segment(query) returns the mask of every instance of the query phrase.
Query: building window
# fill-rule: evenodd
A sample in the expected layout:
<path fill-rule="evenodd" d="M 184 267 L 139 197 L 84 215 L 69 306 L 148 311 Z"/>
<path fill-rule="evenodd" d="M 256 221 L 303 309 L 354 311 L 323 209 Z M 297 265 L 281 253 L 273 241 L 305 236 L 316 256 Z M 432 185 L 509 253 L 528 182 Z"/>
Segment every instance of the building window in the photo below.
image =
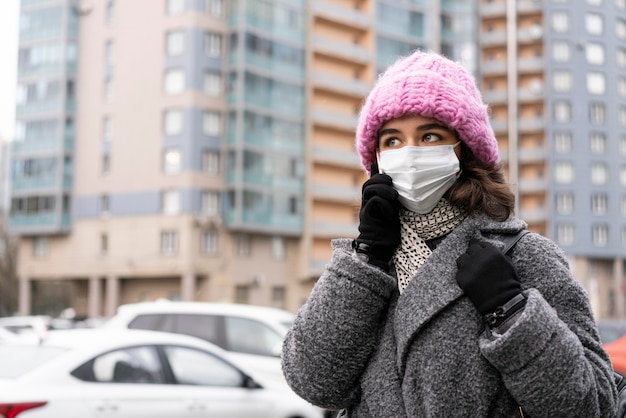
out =
<path fill-rule="evenodd" d="M 622 186 L 626 186 L 626 166 L 622 166 L 620 169 L 620 183 Z"/>
<path fill-rule="evenodd" d="M 622 39 L 626 39 L 626 21 L 625 21 L 621 19 L 617 19 L 616 24 L 616 34 L 618 38 Z"/>
<path fill-rule="evenodd" d="M 170 109 L 165 111 L 164 116 L 164 131 L 165 135 L 177 135 L 183 132 L 183 114 L 182 110 L 178 109 Z"/>
<path fill-rule="evenodd" d="M 568 184 L 573 182 L 574 178 L 574 169 L 572 163 L 568 162 L 557 162 L 555 165 L 555 182 L 562 184 Z"/>
<path fill-rule="evenodd" d="M 559 62 L 569 62 L 571 55 L 571 51 L 570 46 L 567 42 L 563 41 L 555 41 L 553 44 L 553 55 L 554 61 Z"/>
<path fill-rule="evenodd" d="M 626 0 L 615 0 L 615 5 L 616 3 L 617 8 L 622 10 L 626 9 Z"/>
<path fill-rule="evenodd" d="M 110 204 L 109 195 L 105 194 L 104 194 L 100 196 L 100 214 L 103 215 L 108 215 L 110 212 Z"/>
<path fill-rule="evenodd" d="M 223 0 L 206 0 L 206 10 L 208 14 L 212 16 L 217 18 L 221 18 L 222 17 L 224 12 L 223 9 Z"/>
<path fill-rule="evenodd" d="M 105 16 L 106 22 L 108 25 L 112 25 L 115 21 L 115 0 L 107 0 L 106 5 L 106 9 Z"/>
<path fill-rule="evenodd" d="M 220 57 L 222 53 L 222 35 L 218 33 L 210 32 L 206 32 L 205 37 L 205 54 L 211 57 Z"/>
<path fill-rule="evenodd" d="M 555 101 L 554 106 L 554 117 L 555 121 L 560 122 L 569 122 L 571 119 L 571 106 L 569 102 L 561 101 Z"/>
<path fill-rule="evenodd" d="M 618 114 L 618 119 L 619 123 L 622 127 L 626 127 L 626 107 L 620 107 Z"/>
<path fill-rule="evenodd" d="M 590 106 L 590 119 L 591 123 L 598 125 L 604 124 L 606 119 L 606 114 L 605 105 L 602 103 L 592 103 Z"/>
<path fill-rule="evenodd" d="M 185 10 L 185 0 L 166 0 L 166 13 L 169 15 L 177 15 L 182 14 Z"/>
<path fill-rule="evenodd" d="M 605 50 L 603 45 L 596 43 L 590 42 L 586 44 L 585 52 L 586 50 L 586 59 L 589 64 L 599 65 L 603 65 L 605 62 Z"/>
<path fill-rule="evenodd" d="M 165 214 L 169 214 L 171 215 L 180 213 L 181 206 L 180 192 L 177 190 L 166 190 L 162 192 L 161 200 L 162 212 Z"/>
<path fill-rule="evenodd" d="M 211 191 L 203 191 L 201 195 L 201 213 L 205 215 L 214 216 L 219 214 L 220 202 L 220 197 L 219 192 Z"/>
<path fill-rule="evenodd" d="M 600 5 L 602 4 L 602 0 L 587 0 L 587 3 L 591 5 Z"/>
<path fill-rule="evenodd" d="M 602 185 L 607 183 L 608 177 L 608 171 L 606 165 L 603 163 L 593 163 L 591 167 L 591 180 L 594 185 Z"/>
<path fill-rule="evenodd" d="M 616 61 L 619 67 L 622 68 L 626 68 L 626 49 L 622 48 L 617 48 L 616 57 Z"/>
<path fill-rule="evenodd" d="M 161 255 L 174 255 L 177 253 L 178 245 L 178 235 L 176 231 L 170 230 L 166 230 L 161 232 Z"/>
<path fill-rule="evenodd" d="M 185 87 L 185 75 L 182 69 L 170 69 L 166 70 L 164 78 L 164 90 L 166 94 L 177 94 L 183 92 Z"/>
<path fill-rule="evenodd" d="M 201 241 L 200 245 L 201 253 L 205 255 L 217 255 L 218 251 L 218 232 L 213 229 L 209 229 L 201 231 Z"/>
<path fill-rule="evenodd" d="M 217 136 L 221 134 L 221 114 L 217 112 L 211 111 L 205 111 L 203 115 L 203 133 L 206 135 Z"/>
<path fill-rule="evenodd" d="M 179 30 L 171 31 L 166 34 L 166 54 L 170 56 L 178 56 L 184 53 L 184 32 Z"/>
<path fill-rule="evenodd" d="M 555 12 L 552 16 L 552 27 L 555 32 L 566 32 L 569 28 L 569 15 L 565 12 Z"/>
<path fill-rule="evenodd" d="M 108 154 L 103 154 L 102 157 L 102 163 L 101 172 L 103 176 L 108 176 L 110 173 L 110 155 Z"/>
<path fill-rule="evenodd" d="M 112 118 L 109 116 L 105 116 L 102 121 L 102 140 L 105 142 L 110 142 L 112 138 Z"/>
<path fill-rule="evenodd" d="M 44 257 L 48 255 L 48 238 L 43 236 L 38 236 L 33 239 L 33 256 L 36 258 Z"/>
<path fill-rule="evenodd" d="M 593 225 L 592 230 L 592 240 L 594 245 L 602 247 L 606 246 L 608 243 L 609 235 L 608 226 L 604 224 L 598 225 Z"/>
<path fill-rule="evenodd" d="M 585 15 L 585 27 L 588 34 L 595 35 L 602 35 L 603 31 L 603 20 L 601 16 L 597 14 L 593 13 L 589 13 Z"/>
<path fill-rule="evenodd" d="M 559 153 L 567 153 L 571 152 L 572 148 L 572 137 L 570 132 L 558 131 L 560 132 L 555 132 L 554 136 L 555 140 L 555 151 Z"/>
<path fill-rule="evenodd" d="M 606 136 L 602 133 L 592 133 L 590 140 L 590 149 L 593 154 L 604 154 L 606 151 Z"/>
<path fill-rule="evenodd" d="M 572 75 L 567 71 L 555 71 L 553 75 L 553 86 L 555 91 L 560 92 L 566 92 L 571 90 L 572 84 Z"/>
<path fill-rule="evenodd" d="M 626 217 L 626 196 L 622 196 L 621 201 L 621 211 L 622 217 Z"/>
<path fill-rule="evenodd" d="M 108 235 L 105 233 L 104 233 L 100 235 L 100 252 L 102 255 L 106 255 L 108 252 Z"/>
<path fill-rule="evenodd" d="M 108 40 L 105 45 L 105 65 L 109 70 L 110 72 L 114 65 L 114 61 L 115 45 L 114 41 Z"/>
<path fill-rule="evenodd" d="M 236 285 L 235 288 L 235 303 L 246 304 L 250 303 L 249 302 L 249 286 L 247 285 Z"/>
<path fill-rule="evenodd" d="M 271 243 L 271 255 L 273 259 L 277 260 L 281 260 L 285 259 L 286 255 L 286 248 L 285 239 L 281 237 L 273 237 Z"/>
<path fill-rule="evenodd" d="M 592 195 L 591 199 L 592 213 L 599 216 L 607 214 L 608 209 L 608 196 L 604 193 L 597 193 Z"/>
<path fill-rule="evenodd" d="M 215 151 L 203 151 L 201 157 L 201 171 L 206 174 L 211 175 L 219 175 L 219 163 L 220 159 L 219 157 L 219 153 Z"/>
<path fill-rule="evenodd" d="M 619 141 L 619 145 L 620 155 L 625 156 L 626 156 L 626 135 L 621 135 Z"/>
<path fill-rule="evenodd" d="M 557 235 L 558 243 L 565 246 L 573 244 L 575 239 L 575 229 L 574 225 L 570 224 L 559 224 L 557 227 Z"/>
<path fill-rule="evenodd" d="M 564 215 L 573 213 L 574 209 L 574 197 L 572 193 L 564 192 L 559 192 L 556 196 L 556 209 L 559 214 Z"/>
<path fill-rule="evenodd" d="M 588 73 L 586 78 L 587 80 L 587 89 L 590 94 L 604 94 L 606 90 L 606 84 L 605 77 L 603 73 L 595 72 Z"/>
<path fill-rule="evenodd" d="M 104 79 L 103 94 L 103 96 L 104 100 L 108 102 L 112 101 L 113 97 L 113 92 L 114 84 L 113 79 L 110 75 Z"/>
<path fill-rule="evenodd" d="M 251 239 L 249 235 L 245 234 L 238 234 L 236 240 L 236 255 L 242 257 L 247 257 L 251 255 Z"/>
<path fill-rule="evenodd" d="M 279 309 L 286 309 L 286 290 L 284 286 L 274 286 L 272 289 L 272 307 Z"/>
<path fill-rule="evenodd" d="M 223 81 L 221 73 L 209 71 L 204 73 L 203 88 L 204 92 L 209 96 L 213 97 L 217 97 L 221 95 L 223 91 Z"/>
<path fill-rule="evenodd" d="M 166 149 L 163 154 L 163 169 L 164 173 L 168 174 L 172 174 L 180 172 L 181 166 L 181 155 L 179 149 Z"/>

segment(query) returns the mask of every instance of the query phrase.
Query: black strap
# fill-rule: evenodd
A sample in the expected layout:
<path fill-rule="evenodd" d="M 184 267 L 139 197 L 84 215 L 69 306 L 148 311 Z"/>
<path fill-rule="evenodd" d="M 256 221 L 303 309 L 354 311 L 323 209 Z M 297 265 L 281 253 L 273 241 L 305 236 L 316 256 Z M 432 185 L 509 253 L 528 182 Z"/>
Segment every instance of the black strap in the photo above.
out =
<path fill-rule="evenodd" d="M 502 240 L 504 242 L 505 246 L 502 251 L 503 253 L 508 255 L 509 252 L 521 238 L 525 235 L 530 232 L 529 230 L 525 229 L 522 230 L 513 235 L 509 235 L 505 236 Z"/>

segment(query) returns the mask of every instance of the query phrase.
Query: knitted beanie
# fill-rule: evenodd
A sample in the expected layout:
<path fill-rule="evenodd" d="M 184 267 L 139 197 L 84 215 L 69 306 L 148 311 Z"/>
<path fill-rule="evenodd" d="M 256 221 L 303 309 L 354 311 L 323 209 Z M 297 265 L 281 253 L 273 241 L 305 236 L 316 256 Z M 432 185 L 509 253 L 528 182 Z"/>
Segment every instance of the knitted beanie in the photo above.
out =
<path fill-rule="evenodd" d="M 488 106 L 483 102 L 472 75 L 461 65 L 433 52 L 418 51 L 399 59 L 380 75 L 374 87 L 366 99 L 360 112 L 356 135 L 356 148 L 360 155 L 362 167 L 369 173 L 371 164 L 376 161 L 376 151 L 378 144 L 378 132 L 383 124 L 394 118 L 410 114 L 436 119 L 456 131 L 462 140 L 471 150 L 477 159 L 487 163 L 495 163 L 499 160 L 497 141 L 489 121 Z"/>

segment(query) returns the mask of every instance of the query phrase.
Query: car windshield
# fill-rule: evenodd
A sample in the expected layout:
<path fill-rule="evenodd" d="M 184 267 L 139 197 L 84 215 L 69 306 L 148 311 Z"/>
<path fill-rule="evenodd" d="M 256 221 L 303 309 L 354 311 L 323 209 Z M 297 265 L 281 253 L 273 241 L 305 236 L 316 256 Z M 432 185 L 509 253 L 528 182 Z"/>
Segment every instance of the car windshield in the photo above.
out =
<path fill-rule="evenodd" d="M 68 349 L 57 347 L 50 347 L 34 345 L 30 346 L 16 345 L 0 345 L 0 378 L 16 378 L 34 369 L 66 351 Z"/>
<path fill-rule="evenodd" d="M 293 323 L 293 321 L 291 320 L 285 320 L 281 321 L 281 323 L 286 329 L 290 329 Z"/>

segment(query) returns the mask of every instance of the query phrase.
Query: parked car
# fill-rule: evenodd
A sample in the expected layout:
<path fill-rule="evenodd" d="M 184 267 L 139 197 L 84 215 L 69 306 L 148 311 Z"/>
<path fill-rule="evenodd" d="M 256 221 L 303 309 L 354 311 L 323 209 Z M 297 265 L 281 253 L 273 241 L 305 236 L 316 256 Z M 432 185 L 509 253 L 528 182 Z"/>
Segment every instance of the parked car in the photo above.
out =
<path fill-rule="evenodd" d="M 38 418 L 96 418 L 105 417 L 128 418 L 146 417 L 155 418 L 190 417 L 223 418 L 322 418 L 322 412 L 294 394 L 284 386 L 267 381 L 233 364 L 219 347 L 196 338 L 169 333 L 135 330 L 76 329 L 51 331 L 40 344 L 10 343 L 0 345 L 0 416 Z"/>
<path fill-rule="evenodd" d="M 602 342 L 606 344 L 615 341 L 626 334 L 626 320 L 616 319 L 602 319 L 597 321 L 599 331 Z"/>
<path fill-rule="evenodd" d="M 285 383 L 280 364 L 283 338 L 294 320 L 294 315 L 287 311 L 274 308 L 232 303 L 178 302 L 161 300 L 152 302 L 145 302 L 122 305 L 118 308 L 116 315 L 104 324 L 103 328 L 118 329 L 124 328 L 152 330 L 191 335 L 208 341 L 227 351 L 230 359 L 247 368 L 272 379 Z"/>

